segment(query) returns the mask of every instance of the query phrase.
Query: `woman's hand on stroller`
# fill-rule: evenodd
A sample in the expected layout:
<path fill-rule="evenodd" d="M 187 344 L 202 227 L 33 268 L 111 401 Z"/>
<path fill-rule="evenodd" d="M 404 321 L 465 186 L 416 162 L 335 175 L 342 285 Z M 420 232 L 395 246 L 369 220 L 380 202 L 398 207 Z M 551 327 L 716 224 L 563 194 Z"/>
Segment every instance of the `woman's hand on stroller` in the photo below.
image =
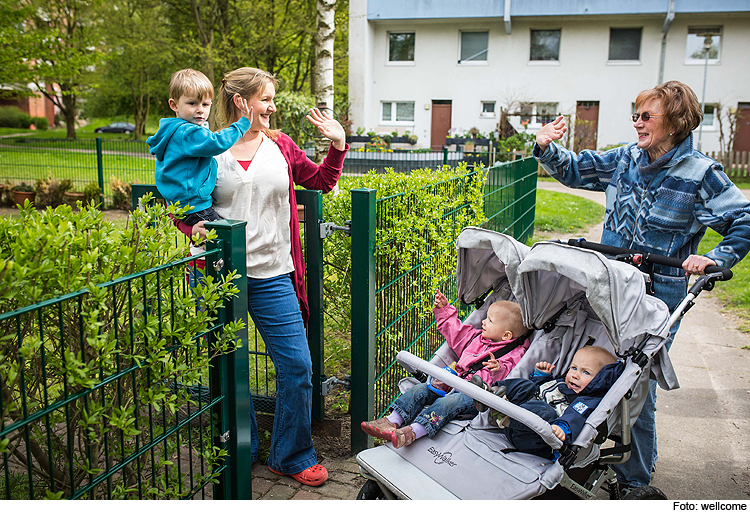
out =
<path fill-rule="evenodd" d="M 448 300 L 441 291 L 436 289 L 436 292 L 434 302 L 434 307 L 437 308 L 441 308 L 445 307 L 448 303 Z"/>
<path fill-rule="evenodd" d="M 705 275 L 705 268 L 710 265 L 717 266 L 716 262 L 707 257 L 699 255 L 691 255 L 683 262 L 682 267 L 686 272 L 687 275 Z"/>
<path fill-rule="evenodd" d="M 555 367 L 555 365 L 545 361 L 541 362 L 538 362 L 535 366 L 536 369 L 547 374 L 552 374 L 553 371 Z"/>
<path fill-rule="evenodd" d="M 566 435 L 564 431 L 558 426 L 556 425 L 552 425 L 552 430 L 554 434 L 557 438 L 563 442 L 565 441 Z"/>

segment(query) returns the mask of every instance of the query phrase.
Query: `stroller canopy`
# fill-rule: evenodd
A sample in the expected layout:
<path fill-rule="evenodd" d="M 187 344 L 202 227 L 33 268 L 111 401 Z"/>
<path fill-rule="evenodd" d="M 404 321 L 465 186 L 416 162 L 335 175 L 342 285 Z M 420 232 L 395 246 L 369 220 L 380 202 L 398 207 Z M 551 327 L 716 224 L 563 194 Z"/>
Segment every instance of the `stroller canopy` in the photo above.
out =
<path fill-rule="evenodd" d="M 457 252 L 457 269 L 456 273 L 459 299 L 466 304 L 470 304 L 491 290 L 498 291 L 504 287 L 509 288 L 510 292 L 521 305 L 524 294 L 517 270 L 520 263 L 529 252 L 530 248 L 507 235 L 475 227 L 468 227 L 463 229 L 456 242 Z"/>
<path fill-rule="evenodd" d="M 519 279 L 525 292 L 524 302 L 520 303 L 529 322 L 537 328 L 556 315 L 577 292 L 584 292 L 591 308 L 603 325 L 615 352 L 621 352 L 625 343 L 645 335 L 658 336 L 665 340 L 669 331 L 669 310 L 662 301 L 646 293 L 643 274 L 632 265 L 608 259 L 602 254 L 594 251 L 553 242 L 541 242 L 534 245 L 518 267 Z"/>

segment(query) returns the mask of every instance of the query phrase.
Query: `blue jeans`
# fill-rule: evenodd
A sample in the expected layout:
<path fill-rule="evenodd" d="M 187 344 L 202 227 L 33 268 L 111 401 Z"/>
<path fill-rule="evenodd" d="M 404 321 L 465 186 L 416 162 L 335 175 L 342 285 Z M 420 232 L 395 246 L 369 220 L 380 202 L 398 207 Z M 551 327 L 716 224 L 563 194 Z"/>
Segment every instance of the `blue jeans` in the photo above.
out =
<path fill-rule="evenodd" d="M 392 406 L 392 410 L 397 412 L 404 420 L 404 425 L 412 423 L 418 423 L 425 427 L 430 439 L 449 421 L 458 416 L 463 415 L 475 416 L 478 412 L 471 398 L 457 391 L 441 397 L 429 389 L 427 383 L 420 383 L 401 395 Z M 426 405 L 429 406 L 423 410 Z"/>
<path fill-rule="evenodd" d="M 316 464 L 317 456 L 313 446 L 311 431 L 312 389 L 312 361 L 298 300 L 289 274 L 267 279 L 248 278 L 248 304 L 249 312 L 262 338 L 274 364 L 276 375 L 276 405 L 268 465 L 271 469 L 288 474 L 300 472 Z M 251 402 L 251 422 L 252 432 L 251 449 L 253 461 L 257 459 L 259 446 L 257 424 L 254 409 Z"/>
<path fill-rule="evenodd" d="M 649 384 L 649 390 L 643 407 L 636 421 L 631 426 L 631 456 L 625 463 L 612 466 L 619 481 L 635 487 L 650 485 L 652 471 L 658 458 L 657 439 L 655 423 L 657 381 L 650 379 Z M 671 314 L 684 298 L 687 292 L 684 281 L 680 280 L 665 278 L 660 281 L 658 276 L 655 285 L 655 296 L 666 303 Z M 671 329 L 665 345 L 669 351 L 680 324 L 679 320 Z"/>

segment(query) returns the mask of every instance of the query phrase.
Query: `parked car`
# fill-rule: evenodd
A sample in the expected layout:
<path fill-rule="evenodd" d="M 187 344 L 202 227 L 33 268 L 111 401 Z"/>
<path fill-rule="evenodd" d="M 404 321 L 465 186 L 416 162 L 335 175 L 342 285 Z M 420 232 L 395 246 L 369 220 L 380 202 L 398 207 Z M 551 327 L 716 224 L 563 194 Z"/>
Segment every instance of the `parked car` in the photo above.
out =
<path fill-rule="evenodd" d="M 135 125 L 125 122 L 115 122 L 105 126 L 96 128 L 94 131 L 96 133 L 121 133 L 128 134 L 133 133 L 135 129 Z"/>

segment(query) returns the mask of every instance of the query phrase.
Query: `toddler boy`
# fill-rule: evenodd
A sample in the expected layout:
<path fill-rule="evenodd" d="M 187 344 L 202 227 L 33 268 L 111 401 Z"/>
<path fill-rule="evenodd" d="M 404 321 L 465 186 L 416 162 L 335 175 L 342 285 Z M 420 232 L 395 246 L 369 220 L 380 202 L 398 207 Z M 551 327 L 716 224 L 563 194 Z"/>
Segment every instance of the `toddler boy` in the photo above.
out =
<path fill-rule="evenodd" d="M 201 221 L 212 221 L 221 219 L 212 206 L 211 195 L 215 187 L 217 174 L 217 162 L 213 157 L 231 148 L 250 128 L 252 121 L 251 110 L 243 98 L 237 104 L 242 116 L 238 121 L 217 133 L 212 132 L 206 127 L 214 93 L 213 86 L 205 75 L 192 69 L 184 69 L 173 74 L 169 88 L 169 105 L 177 117 L 160 119 L 158 132 L 148 139 L 149 152 L 157 157 L 155 177 L 157 187 L 163 198 L 170 203 L 179 202 L 182 206 L 189 205 L 192 209 L 182 222 L 192 226 Z"/>
<path fill-rule="evenodd" d="M 602 398 L 624 370 L 624 366 L 610 351 L 598 346 L 585 346 L 576 352 L 566 375 L 555 379 L 551 374 L 555 366 L 547 362 L 539 362 L 529 379 L 506 379 L 498 382 L 489 390 L 505 398 L 509 401 L 534 413 L 551 423 L 554 434 L 563 442 L 570 443 L 578 436 L 587 418 L 596 407 Z M 554 452 L 539 435 L 523 423 L 492 410 L 491 417 L 519 450 L 548 458 L 554 458 Z M 473 379 L 472 383 L 481 384 L 481 380 Z"/>

